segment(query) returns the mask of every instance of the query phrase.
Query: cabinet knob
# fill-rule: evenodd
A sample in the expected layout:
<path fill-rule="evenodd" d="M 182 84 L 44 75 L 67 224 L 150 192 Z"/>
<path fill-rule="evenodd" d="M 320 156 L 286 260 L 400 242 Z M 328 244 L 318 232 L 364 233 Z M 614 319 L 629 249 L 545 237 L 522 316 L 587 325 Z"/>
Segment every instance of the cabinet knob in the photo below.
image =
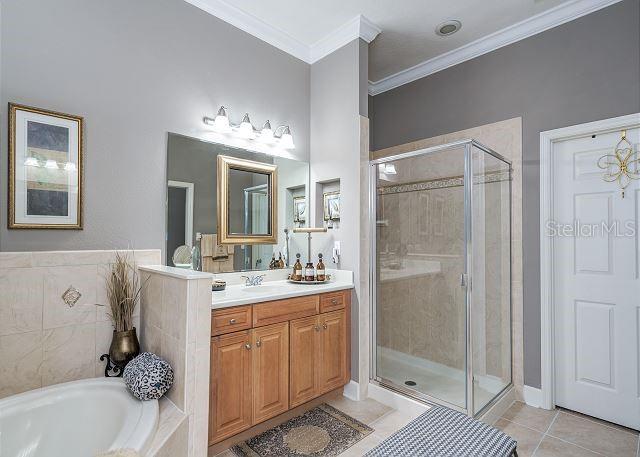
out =
<path fill-rule="evenodd" d="M 261 346 L 261 342 L 262 341 L 258 340 L 256 342 L 256 347 L 260 347 Z"/>
<path fill-rule="evenodd" d="M 232 324 L 236 324 L 236 322 L 237 322 L 235 318 L 233 318 L 229 320 L 229 324 L 234 325 Z"/>
<path fill-rule="evenodd" d="M 246 343 L 245 346 L 246 349 L 249 350 L 251 349 L 251 345 L 250 343 Z"/>
<path fill-rule="evenodd" d="M 321 328 L 320 327 L 319 325 L 315 325 L 315 330 L 319 332 Z"/>
<path fill-rule="evenodd" d="M 326 323 L 323 323 L 322 326 L 324 330 L 325 328 L 325 331 L 328 327 Z"/>
<path fill-rule="evenodd" d="M 331 301 L 331 302 L 333 305 L 337 305 L 338 303 L 338 299 L 334 298 Z"/>

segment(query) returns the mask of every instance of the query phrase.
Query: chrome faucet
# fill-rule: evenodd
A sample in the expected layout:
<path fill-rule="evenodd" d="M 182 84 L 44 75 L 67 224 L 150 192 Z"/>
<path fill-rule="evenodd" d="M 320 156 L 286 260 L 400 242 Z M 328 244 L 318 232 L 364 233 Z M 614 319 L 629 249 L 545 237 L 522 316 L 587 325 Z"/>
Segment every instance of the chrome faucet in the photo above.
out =
<path fill-rule="evenodd" d="M 261 285 L 263 280 L 266 275 L 262 274 L 264 275 L 243 276 L 240 277 L 245 279 L 245 286 L 249 287 L 252 286 L 257 286 Z"/>

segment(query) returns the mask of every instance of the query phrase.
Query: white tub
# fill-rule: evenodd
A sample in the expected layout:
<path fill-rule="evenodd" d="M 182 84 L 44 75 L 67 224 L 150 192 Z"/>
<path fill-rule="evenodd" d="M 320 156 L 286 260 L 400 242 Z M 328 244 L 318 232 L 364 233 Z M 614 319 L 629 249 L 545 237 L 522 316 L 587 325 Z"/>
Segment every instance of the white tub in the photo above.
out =
<path fill-rule="evenodd" d="M 144 453 L 154 436 L 158 420 L 158 400 L 142 402 L 134 398 L 129 392 L 121 379 L 96 378 L 60 384 L 16 395 L 0 400 L 0 457 L 90 457 L 109 450 L 128 448 Z"/>

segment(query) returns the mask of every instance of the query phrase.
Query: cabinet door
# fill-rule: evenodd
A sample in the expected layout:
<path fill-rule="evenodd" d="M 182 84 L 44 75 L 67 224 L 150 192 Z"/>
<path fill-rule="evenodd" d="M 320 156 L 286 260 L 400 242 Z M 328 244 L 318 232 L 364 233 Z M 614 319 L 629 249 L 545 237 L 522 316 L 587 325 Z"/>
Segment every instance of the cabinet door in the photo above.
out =
<path fill-rule="evenodd" d="M 319 315 L 319 322 L 321 327 L 320 360 L 320 394 L 324 393 L 337 388 L 345 384 L 347 373 L 347 330 L 347 322 L 345 309 L 344 310 Z"/>
<path fill-rule="evenodd" d="M 321 328 L 318 322 L 318 316 L 304 318 L 290 321 L 291 356 L 290 397 L 290 406 L 294 407 L 312 399 L 319 395 L 320 332 Z"/>
<path fill-rule="evenodd" d="M 253 335 L 254 347 L 252 352 L 253 374 L 253 424 L 257 424 L 288 410 L 289 406 L 289 323 L 285 322 L 268 326 L 253 329 Z"/>
<path fill-rule="evenodd" d="M 250 331 L 243 331 L 212 338 L 210 358 L 211 358 L 210 404 L 209 437 L 210 444 L 216 443 L 224 439 L 250 427 L 252 423 L 252 379 Z"/>

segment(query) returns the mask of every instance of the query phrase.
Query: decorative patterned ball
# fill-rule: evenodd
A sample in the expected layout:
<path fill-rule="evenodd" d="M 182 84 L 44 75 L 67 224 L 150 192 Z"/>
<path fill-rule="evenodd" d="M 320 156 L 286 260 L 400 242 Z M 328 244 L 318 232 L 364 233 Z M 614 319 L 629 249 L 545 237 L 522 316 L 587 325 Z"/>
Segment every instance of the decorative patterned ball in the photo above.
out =
<path fill-rule="evenodd" d="M 126 385 L 135 397 L 143 401 L 158 399 L 164 395 L 169 390 L 173 383 L 174 378 L 174 374 L 172 369 L 168 362 L 153 353 L 145 352 L 139 355 L 129 362 L 126 366 L 123 373 L 123 379 Z"/>

